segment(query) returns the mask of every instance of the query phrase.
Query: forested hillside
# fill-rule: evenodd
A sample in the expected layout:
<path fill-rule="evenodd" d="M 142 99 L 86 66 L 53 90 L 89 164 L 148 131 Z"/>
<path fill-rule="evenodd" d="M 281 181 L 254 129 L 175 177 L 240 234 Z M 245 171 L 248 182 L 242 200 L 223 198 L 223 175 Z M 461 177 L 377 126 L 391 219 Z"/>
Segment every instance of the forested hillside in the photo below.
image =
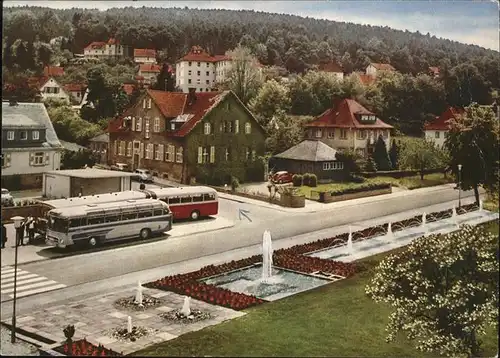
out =
<path fill-rule="evenodd" d="M 173 8 L 117 8 L 103 11 L 79 9 L 59 10 L 37 7 L 4 8 L 3 21 L 3 44 L 8 53 L 3 56 L 11 56 L 9 49 L 19 39 L 27 41 L 29 46 L 38 40 L 44 43 L 57 36 L 63 36 L 69 39 L 62 47 L 74 53 L 82 53 L 84 47 L 93 41 L 106 40 L 110 37 L 115 37 L 130 48 L 154 48 L 162 51 L 165 60 L 171 62 L 179 58 L 193 45 L 201 45 L 214 54 L 220 54 L 241 44 L 250 48 L 263 65 L 283 65 L 291 72 L 302 72 L 311 65 L 334 59 L 343 65 L 346 72 L 364 69 L 370 61 L 390 63 L 402 73 L 415 73 L 426 71 L 428 66 L 439 66 L 447 69 L 463 63 L 473 64 L 494 89 L 499 87 L 498 67 L 500 62 L 497 52 L 472 45 L 467 45 L 433 36 L 381 27 L 360 25 L 286 15 L 250 11 L 204 10 Z M 30 52 L 29 48 L 20 50 Z"/>

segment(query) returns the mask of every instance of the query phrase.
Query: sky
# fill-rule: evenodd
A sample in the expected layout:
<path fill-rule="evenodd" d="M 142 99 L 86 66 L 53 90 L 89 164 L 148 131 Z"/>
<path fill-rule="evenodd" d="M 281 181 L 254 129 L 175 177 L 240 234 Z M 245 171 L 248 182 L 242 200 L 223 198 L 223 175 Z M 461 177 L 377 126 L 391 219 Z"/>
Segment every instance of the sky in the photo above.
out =
<path fill-rule="evenodd" d="M 436 36 L 469 44 L 473 44 L 499 51 L 499 9 L 498 0 L 467 0 L 445 1 L 440 0 L 402 1 L 395 0 L 377 1 L 247 1 L 147 1 L 140 0 L 134 1 L 97 1 L 93 0 L 85 1 L 13 1 L 3 0 L 3 6 L 20 6 L 27 5 L 57 8 L 95 8 L 104 10 L 115 7 L 125 7 L 129 6 L 138 7 L 184 7 L 204 9 L 252 10 L 276 13 L 283 13 L 301 16 L 338 21 L 389 27 L 402 30 L 419 31 L 423 34 L 429 33 Z"/>

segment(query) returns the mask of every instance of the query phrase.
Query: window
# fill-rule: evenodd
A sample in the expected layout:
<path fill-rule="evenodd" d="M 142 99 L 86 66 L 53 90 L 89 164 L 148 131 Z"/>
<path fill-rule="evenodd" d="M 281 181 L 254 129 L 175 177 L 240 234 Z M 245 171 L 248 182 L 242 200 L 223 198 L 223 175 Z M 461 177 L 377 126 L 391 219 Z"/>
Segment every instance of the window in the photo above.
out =
<path fill-rule="evenodd" d="M 167 147 L 167 151 L 165 153 L 165 161 L 172 162 L 174 161 L 175 146 L 171 145 L 168 145 Z"/>
<path fill-rule="evenodd" d="M 164 215 L 163 209 L 159 208 L 160 209 L 154 209 L 153 212 L 153 216 L 160 216 Z"/>
<path fill-rule="evenodd" d="M 208 162 L 208 155 L 209 155 L 206 147 L 198 147 L 198 164 L 204 164 Z"/>
<path fill-rule="evenodd" d="M 215 161 L 215 148 L 216 147 L 212 146 L 210 148 L 210 163 L 214 163 Z"/>
<path fill-rule="evenodd" d="M 183 163 L 183 149 L 184 148 L 180 147 L 177 149 L 176 156 L 176 162 L 179 163 Z"/>
<path fill-rule="evenodd" d="M 207 135 L 211 134 L 211 124 L 209 122 L 205 122 L 204 125 L 204 134 Z"/>
<path fill-rule="evenodd" d="M 192 202 L 192 198 L 189 196 L 185 196 L 187 197 L 181 197 L 181 203 L 190 203 Z"/>
<path fill-rule="evenodd" d="M 104 222 L 104 218 L 100 217 L 89 217 L 88 220 L 88 225 L 93 225 L 102 224 Z"/>
<path fill-rule="evenodd" d="M 123 212 L 122 215 L 122 220 L 132 220 L 137 219 L 137 214 L 134 210 L 134 212 Z"/>
<path fill-rule="evenodd" d="M 107 223 L 111 222 L 115 222 L 120 221 L 120 215 L 112 214 L 105 216 L 105 222 Z"/>
<path fill-rule="evenodd" d="M 153 211 L 150 209 L 144 209 L 139 212 L 138 213 L 138 218 L 142 218 L 151 217 L 153 216 Z"/>
<path fill-rule="evenodd" d="M 248 160 L 250 159 L 250 152 L 251 154 L 250 148 L 247 147 L 246 150 L 245 155 L 245 159 Z"/>
<path fill-rule="evenodd" d="M 69 227 L 76 227 L 85 226 L 86 224 L 86 220 L 83 218 L 77 218 L 69 220 Z"/>
<path fill-rule="evenodd" d="M 148 100 L 147 108 L 150 109 L 151 109 L 152 103 L 152 101 L 150 97 Z"/>
<path fill-rule="evenodd" d="M 142 131 L 142 118 L 138 117 L 140 118 L 137 118 L 136 125 L 136 131 Z"/>
<path fill-rule="evenodd" d="M 322 136 L 322 130 L 320 129 L 316 129 L 315 132 L 315 137 L 317 138 L 321 138 Z"/>
<path fill-rule="evenodd" d="M 192 75 L 192 71 L 190 69 L 188 72 L 189 77 L 190 76 Z"/>
<path fill-rule="evenodd" d="M 327 162 L 323 163 L 323 170 L 342 170 L 343 168 L 343 162 L 339 162 L 335 161 L 336 162 Z"/>
<path fill-rule="evenodd" d="M 145 159 L 153 159 L 153 155 L 154 145 L 152 144 L 147 144 L 146 149 L 146 155 Z"/>
<path fill-rule="evenodd" d="M 33 131 L 32 134 L 32 139 L 35 140 L 39 140 L 39 131 Z"/>
<path fill-rule="evenodd" d="M 124 154 L 123 147 L 122 145 L 123 141 L 119 141 L 118 146 L 118 155 L 123 156 Z"/>
<path fill-rule="evenodd" d="M 357 139 L 361 140 L 366 139 L 367 135 L 366 131 L 364 130 L 358 130 L 357 133 Z"/>
<path fill-rule="evenodd" d="M 150 136 L 150 123 L 149 119 L 145 119 L 145 138 L 149 138 Z"/>
<path fill-rule="evenodd" d="M 441 132 L 437 131 L 435 133 L 435 138 L 438 139 L 440 138 L 440 133 Z"/>
<path fill-rule="evenodd" d="M 232 123 L 231 121 L 227 121 L 225 128 L 226 126 L 226 133 L 232 133 Z"/>
<path fill-rule="evenodd" d="M 228 161 L 230 160 L 230 152 L 229 148 L 225 148 L 225 160 Z"/>
<path fill-rule="evenodd" d="M 35 165 L 44 165 L 44 153 L 42 152 L 37 152 L 34 154 L 33 163 Z"/>
<path fill-rule="evenodd" d="M 191 84 L 192 82 L 192 80 L 190 79 L 188 79 L 188 84 Z"/>
<path fill-rule="evenodd" d="M 15 131 L 8 131 L 7 134 L 7 140 L 11 141 L 12 139 L 13 141 L 15 136 L 14 132 Z"/>
<path fill-rule="evenodd" d="M 246 124 L 245 122 L 245 134 L 250 134 L 251 132 L 251 125 L 248 121 Z"/>
<path fill-rule="evenodd" d="M 196 194 L 192 196 L 192 201 L 195 202 L 202 202 L 203 200 L 203 196 L 202 194 L 196 195 Z"/>
<path fill-rule="evenodd" d="M 143 109 L 147 108 L 146 107 L 146 100 L 144 97 L 143 102 Z"/>
<path fill-rule="evenodd" d="M 192 61 L 188 62 L 188 66 L 192 66 L 192 62 L 190 62 Z"/>
<path fill-rule="evenodd" d="M 256 160 L 256 151 L 254 150 L 252 150 L 251 155 L 251 160 L 254 161 Z"/>
<path fill-rule="evenodd" d="M 128 142 L 127 147 L 126 155 L 129 157 L 133 156 L 132 155 L 132 142 Z"/>
<path fill-rule="evenodd" d="M 206 67 L 209 68 L 210 66 L 210 64 L 208 63 L 206 63 Z"/>
<path fill-rule="evenodd" d="M 201 79 L 198 78 L 197 80 L 197 84 L 201 84 Z M 199 92 L 202 92 L 202 89 L 200 88 Z"/>
<path fill-rule="evenodd" d="M 197 62 L 197 66 L 200 67 L 201 65 L 201 63 L 199 62 Z"/>
<path fill-rule="evenodd" d="M 210 72 L 208 71 L 206 71 L 206 76 L 209 76 L 210 74 Z M 208 84 L 208 81 L 207 82 Z"/>
<path fill-rule="evenodd" d="M 444 131 L 446 132 L 443 132 L 443 137 L 446 138 L 448 137 L 448 132 Z"/>
<path fill-rule="evenodd" d="M 180 202 L 180 198 L 178 197 L 171 197 L 169 198 L 168 199 L 168 203 L 169 205 L 174 204 L 179 204 Z"/>
<path fill-rule="evenodd" d="M 347 130 L 345 129 L 340 129 L 340 139 L 345 140 L 347 139 Z"/>
<path fill-rule="evenodd" d="M 198 92 L 203 92 L 203 89 L 201 87 Z M 198 83 L 199 83 L 199 82 L 198 81 Z"/>
<path fill-rule="evenodd" d="M 21 131 L 20 134 L 20 139 L 23 140 L 27 140 L 28 136 L 27 131 Z"/>
<path fill-rule="evenodd" d="M 154 132 L 160 132 L 160 119 L 161 118 L 158 117 L 154 118 Z"/>
<path fill-rule="evenodd" d="M 207 194 L 203 194 L 203 197 L 204 201 L 211 201 L 215 200 L 215 194 L 211 193 Z"/>
<path fill-rule="evenodd" d="M 200 76 L 201 75 L 201 71 L 197 71 L 197 76 Z"/>
<path fill-rule="evenodd" d="M 234 133 L 239 133 L 239 120 L 235 120 L 234 123 L 234 129 L 235 129 Z"/>
<path fill-rule="evenodd" d="M 116 156 L 118 153 L 118 141 L 114 141 L 113 144 L 113 151 Z"/>
<path fill-rule="evenodd" d="M 155 159 L 158 160 L 163 160 L 164 146 L 161 144 L 157 145 L 156 146 L 155 155 Z"/>
<path fill-rule="evenodd" d="M 330 139 L 334 139 L 335 137 L 335 133 L 334 129 L 330 129 L 332 130 L 328 130 L 327 137 Z"/>
<path fill-rule="evenodd" d="M 206 80 L 206 84 L 208 85 L 210 81 L 208 80 Z"/>

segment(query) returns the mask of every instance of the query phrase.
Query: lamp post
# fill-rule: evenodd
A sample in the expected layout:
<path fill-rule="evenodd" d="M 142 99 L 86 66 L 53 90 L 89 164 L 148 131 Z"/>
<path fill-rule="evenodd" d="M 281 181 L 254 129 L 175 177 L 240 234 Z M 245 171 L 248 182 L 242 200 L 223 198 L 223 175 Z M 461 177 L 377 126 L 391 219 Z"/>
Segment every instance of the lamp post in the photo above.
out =
<path fill-rule="evenodd" d="M 17 275 L 18 253 L 18 242 L 22 234 L 21 229 L 21 225 L 24 218 L 20 216 L 16 216 L 10 219 L 14 221 L 16 233 L 15 256 L 14 273 L 14 277 L 13 310 L 12 321 L 11 342 L 15 344 L 16 317 L 16 313 L 17 283 Z"/>
<path fill-rule="evenodd" d="M 460 164 L 458 164 L 458 187 L 459 193 L 458 206 L 460 209 L 461 205 L 461 175 L 462 165 Z"/>

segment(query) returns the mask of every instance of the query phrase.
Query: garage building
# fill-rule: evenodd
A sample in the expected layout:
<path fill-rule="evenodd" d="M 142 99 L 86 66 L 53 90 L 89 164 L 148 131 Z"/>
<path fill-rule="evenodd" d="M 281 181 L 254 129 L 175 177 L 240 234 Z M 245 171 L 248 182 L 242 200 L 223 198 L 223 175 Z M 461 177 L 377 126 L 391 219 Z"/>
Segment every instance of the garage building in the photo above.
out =
<path fill-rule="evenodd" d="M 47 172 L 43 174 L 43 195 L 47 198 L 56 199 L 61 198 L 65 198 L 89 195 L 94 195 L 113 192 L 118 192 L 127 190 L 131 190 L 131 178 L 135 174 L 124 172 L 90 168 L 85 169 L 59 170 Z"/>

